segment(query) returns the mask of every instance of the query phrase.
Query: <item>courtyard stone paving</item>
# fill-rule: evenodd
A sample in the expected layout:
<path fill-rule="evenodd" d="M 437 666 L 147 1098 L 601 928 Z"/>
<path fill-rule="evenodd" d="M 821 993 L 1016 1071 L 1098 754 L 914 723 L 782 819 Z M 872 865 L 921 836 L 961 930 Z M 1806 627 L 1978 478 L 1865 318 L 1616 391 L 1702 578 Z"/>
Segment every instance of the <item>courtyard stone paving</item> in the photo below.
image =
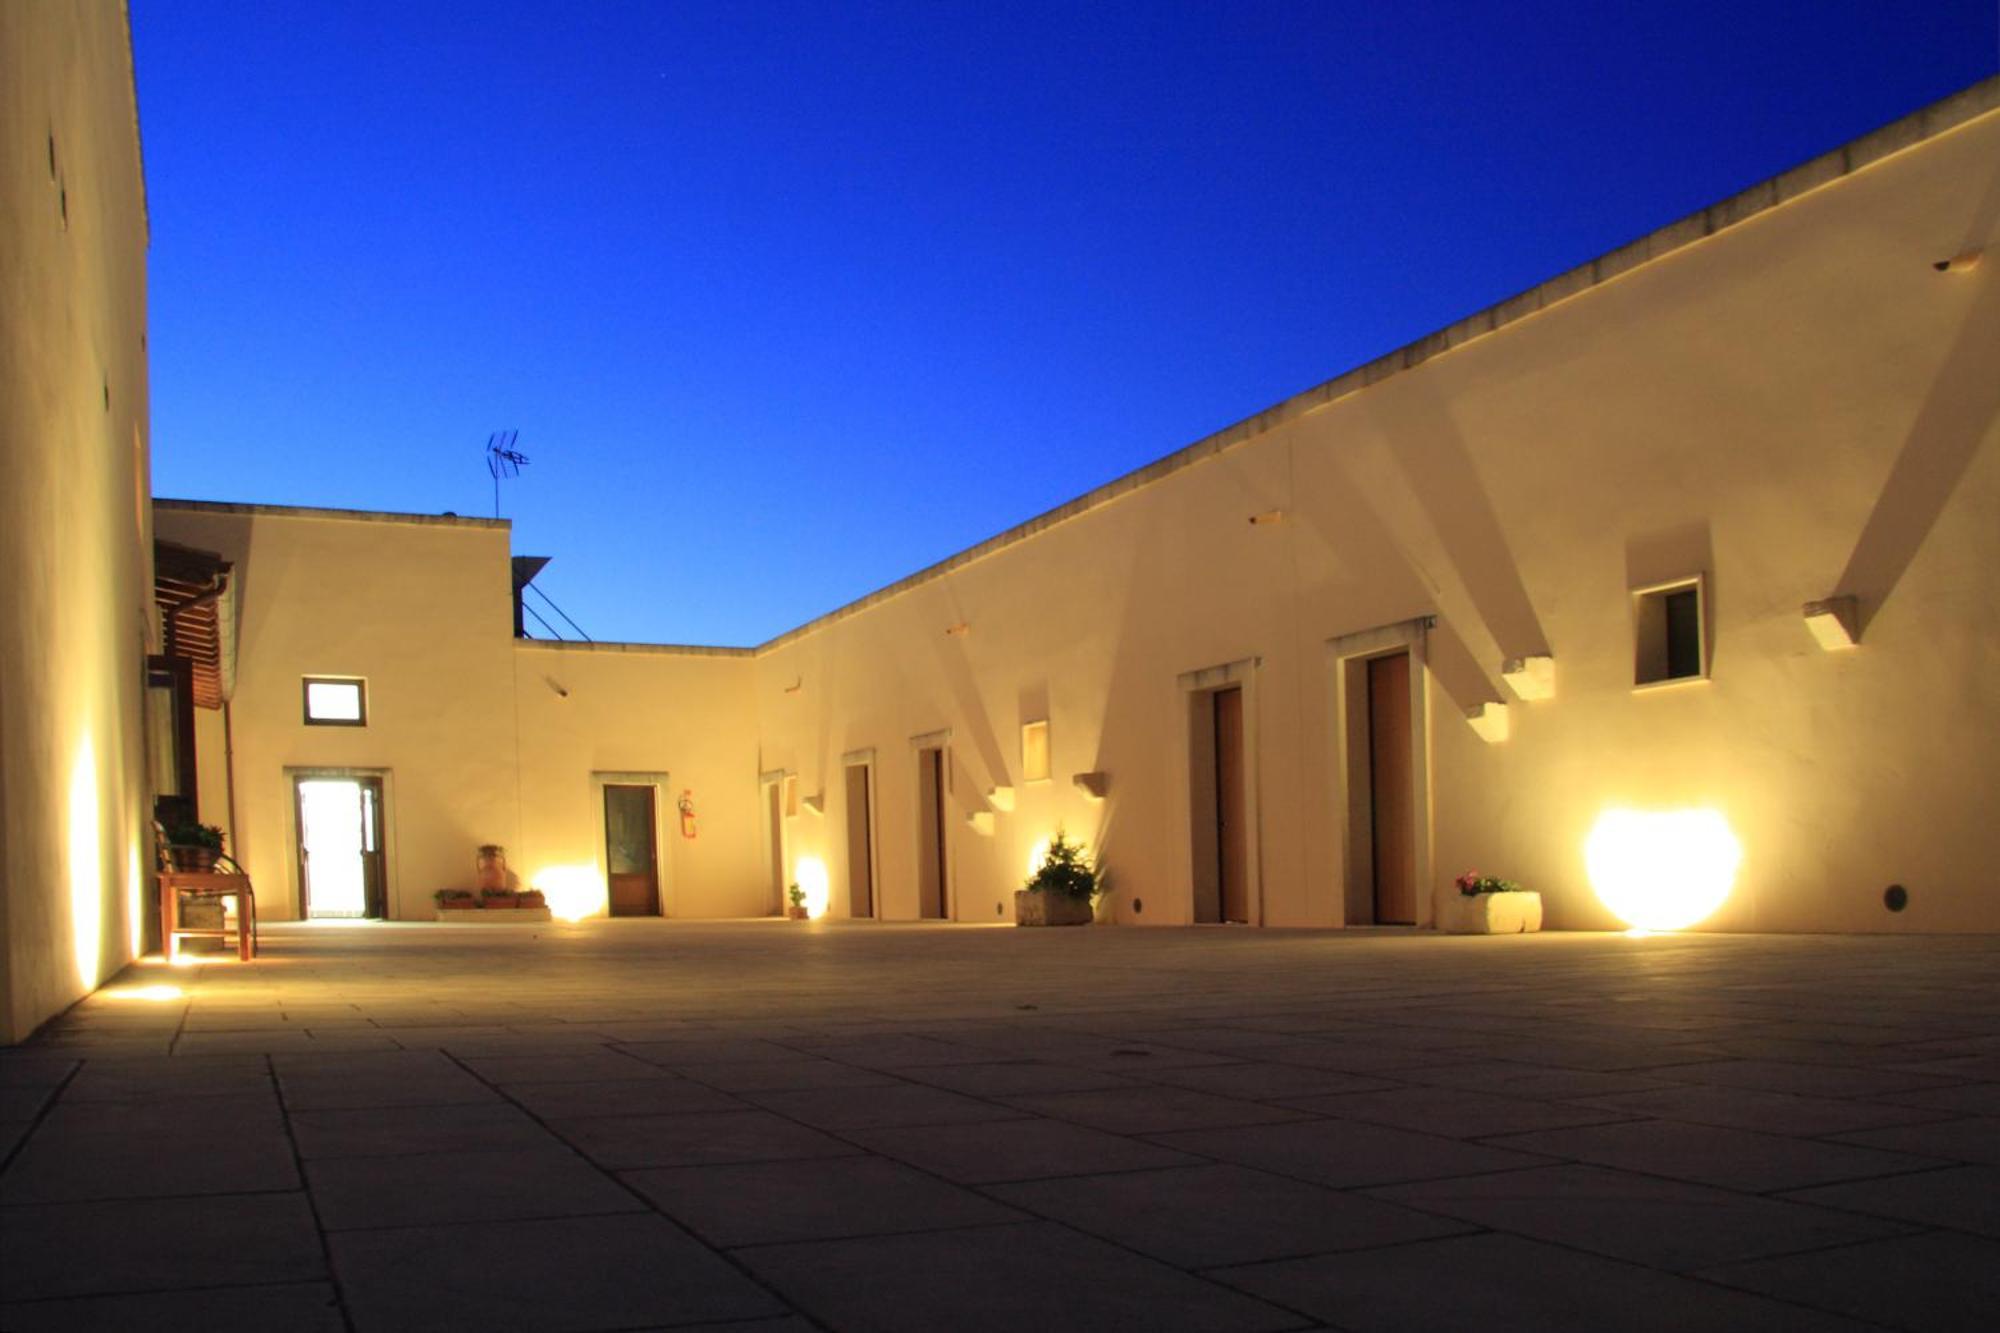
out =
<path fill-rule="evenodd" d="M 684 1329 L 781 1330 L 1799 1329 L 1995 1327 L 2000 1292 L 2000 938 L 1541 935 L 1491 938 L 1214 928 L 1030 930 L 914 924 L 620 921 L 538 926 L 274 925 L 257 963 L 138 964 L 0 1063 L 0 1329 Z"/>

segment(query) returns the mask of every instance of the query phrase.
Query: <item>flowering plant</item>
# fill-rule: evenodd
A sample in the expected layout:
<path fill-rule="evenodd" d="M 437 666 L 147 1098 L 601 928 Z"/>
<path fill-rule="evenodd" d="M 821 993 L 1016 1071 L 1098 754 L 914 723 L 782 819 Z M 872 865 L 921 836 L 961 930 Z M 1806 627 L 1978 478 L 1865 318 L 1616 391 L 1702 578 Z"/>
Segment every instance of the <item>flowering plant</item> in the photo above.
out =
<path fill-rule="evenodd" d="M 1522 886 L 1516 882 L 1498 877 L 1481 875 L 1474 871 L 1468 871 L 1458 876 L 1455 882 L 1460 893 L 1466 896 L 1476 896 L 1481 894 L 1522 891 Z"/>

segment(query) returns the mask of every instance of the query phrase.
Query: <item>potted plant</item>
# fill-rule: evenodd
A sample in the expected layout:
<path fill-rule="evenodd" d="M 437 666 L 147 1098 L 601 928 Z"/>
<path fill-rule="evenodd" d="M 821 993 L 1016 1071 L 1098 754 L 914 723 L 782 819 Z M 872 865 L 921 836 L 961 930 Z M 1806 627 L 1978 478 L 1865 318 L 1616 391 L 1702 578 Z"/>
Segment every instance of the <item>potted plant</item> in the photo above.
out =
<path fill-rule="evenodd" d="M 1455 880 L 1456 892 L 1444 906 L 1440 926 L 1450 933 L 1526 933 L 1539 931 L 1542 919 L 1542 905 L 1539 893 L 1523 889 L 1520 884 L 1504 878 L 1467 871 Z"/>
<path fill-rule="evenodd" d="M 168 853 L 175 871 L 201 873 L 212 872 L 224 845 L 224 834 L 219 826 L 190 822 L 175 825 L 168 833 Z"/>
<path fill-rule="evenodd" d="M 547 906 L 546 896 L 543 891 L 535 889 L 517 891 L 516 898 L 516 905 L 518 909 L 541 909 Z"/>
<path fill-rule="evenodd" d="M 436 891 L 434 898 L 439 909 L 454 910 L 475 910 L 479 905 L 472 891 L 461 888 L 447 888 Z"/>
<path fill-rule="evenodd" d="M 806 904 L 806 895 L 800 885 L 795 882 L 788 887 L 787 896 L 790 905 L 787 914 L 790 919 L 802 921 L 810 919 Z"/>
<path fill-rule="evenodd" d="M 1093 900 L 1101 893 L 1100 877 L 1095 867 L 1086 859 L 1082 845 L 1069 841 L 1059 827 L 1041 863 L 1015 896 L 1016 925 L 1089 925 L 1094 919 Z"/>
<path fill-rule="evenodd" d="M 484 909 L 515 909 L 518 905 L 518 895 L 515 891 L 503 888 L 489 888 L 480 889 L 480 906 Z"/>

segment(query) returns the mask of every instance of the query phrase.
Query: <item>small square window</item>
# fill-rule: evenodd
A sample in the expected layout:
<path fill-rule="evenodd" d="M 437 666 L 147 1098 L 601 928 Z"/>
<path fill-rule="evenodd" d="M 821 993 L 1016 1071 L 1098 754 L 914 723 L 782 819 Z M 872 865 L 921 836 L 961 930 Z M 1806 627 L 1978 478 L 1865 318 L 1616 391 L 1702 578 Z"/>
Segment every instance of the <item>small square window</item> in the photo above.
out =
<path fill-rule="evenodd" d="M 1707 677 L 1703 580 L 1699 577 L 1635 592 L 1635 683 L 1640 686 Z"/>
<path fill-rule="evenodd" d="M 1048 781 L 1050 775 L 1049 725 L 1045 719 L 1025 723 L 1022 728 L 1022 774 L 1024 782 Z"/>
<path fill-rule="evenodd" d="M 365 681 L 353 678 L 306 677 L 303 682 L 304 720 L 307 725 L 366 726 L 366 702 Z"/>

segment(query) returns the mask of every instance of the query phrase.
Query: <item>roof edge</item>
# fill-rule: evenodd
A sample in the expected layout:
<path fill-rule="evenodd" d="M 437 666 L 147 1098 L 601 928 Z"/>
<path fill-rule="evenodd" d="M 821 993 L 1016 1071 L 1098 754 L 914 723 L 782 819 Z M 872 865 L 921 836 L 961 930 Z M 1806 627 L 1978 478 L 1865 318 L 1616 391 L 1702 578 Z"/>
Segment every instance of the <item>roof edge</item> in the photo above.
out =
<path fill-rule="evenodd" d="M 753 658 L 757 653 L 757 649 L 749 647 L 680 644 L 662 644 L 604 641 L 553 640 L 520 638 L 513 641 L 516 649 L 544 650 L 562 653 L 598 653 L 733 658 Z"/>
<path fill-rule="evenodd" d="M 2000 109 L 2000 74 L 1996 74 L 1562 273 L 1278 403 L 918 571 L 765 641 L 755 651 L 767 653 L 1112 501 L 1504 327 L 1609 282 L 1891 156 Z"/>
<path fill-rule="evenodd" d="M 313 518 L 362 522 L 379 522 L 458 527 L 506 531 L 511 530 L 511 520 L 470 517 L 451 513 L 427 514 L 398 511 L 378 511 L 320 507 L 197 500 L 155 496 L 151 501 L 155 510 L 165 509 L 186 512 Z"/>

